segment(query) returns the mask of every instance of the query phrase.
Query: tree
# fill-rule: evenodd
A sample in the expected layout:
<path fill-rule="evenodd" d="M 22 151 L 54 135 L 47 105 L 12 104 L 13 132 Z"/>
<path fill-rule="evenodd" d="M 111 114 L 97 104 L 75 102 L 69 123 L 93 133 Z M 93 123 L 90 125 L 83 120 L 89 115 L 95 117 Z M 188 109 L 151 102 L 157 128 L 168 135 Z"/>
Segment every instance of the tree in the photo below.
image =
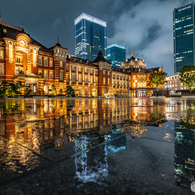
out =
<path fill-rule="evenodd" d="M 26 86 L 24 87 L 25 89 L 24 93 L 25 91 L 25 95 L 27 95 L 27 96 L 31 94 L 33 90 L 29 89 L 30 87 L 31 86 Z"/>
<path fill-rule="evenodd" d="M 53 93 L 53 95 L 56 95 L 57 94 L 55 85 L 53 85 L 52 84 L 51 89 L 47 90 Z"/>
<path fill-rule="evenodd" d="M 163 72 L 154 72 L 150 74 L 148 86 L 155 87 L 156 87 L 157 93 L 157 97 L 158 95 L 159 87 L 162 85 L 164 85 L 166 81 L 165 80 L 165 79 L 167 75 L 167 73 Z"/>
<path fill-rule="evenodd" d="M 40 89 L 38 93 L 42 96 L 46 93 L 45 92 L 43 89 Z"/>
<path fill-rule="evenodd" d="M 179 79 L 183 85 L 185 87 L 189 90 L 190 94 L 191 94 L 191 93 L 195 87 L 195 66 L 185 66 L 181 68 L 180 71 L 180 75 L 179 73 L 180 78 Z"/>
<path fill-rule="evenodd" d="M 59 91 L 60 95 L 62 95 L 63 91 L 61 88 Z"/>
<path fill-rule="evenodd" d="M 152 113 L 150 116 L 150 121 L 156 124 L 163 124 L 163 123 L 167 122 L 166 117 L 164 114 L 158 113 Z"/>
<path fill-rule="evenodd" d="M 67 86 L 66 91 L 66 96 L 71 97 L 75 97 L 75 93 L 73 88 L 71 86 Z"/>
<path fill-rule="evenodd" d="M 6 81 L 2 81 L 2 83 L 0 85 L 0 95 L 1 97 L 5 96 L 7 87 L 8 87 L 8 85 Z"/>

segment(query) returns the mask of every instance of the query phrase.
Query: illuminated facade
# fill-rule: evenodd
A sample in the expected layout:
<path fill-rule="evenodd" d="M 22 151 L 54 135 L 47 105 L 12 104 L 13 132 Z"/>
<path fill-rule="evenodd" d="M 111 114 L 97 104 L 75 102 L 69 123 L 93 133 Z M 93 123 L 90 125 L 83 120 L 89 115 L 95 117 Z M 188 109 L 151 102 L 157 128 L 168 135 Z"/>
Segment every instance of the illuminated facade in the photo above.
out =
<path fill-rule="evenodd" d="M 179 75 L 173 75 L 171 76 L 167 76 L 166 78 L 165 89 L 170 90 L 183 90 L 187 89 L 187 88 L 183 86 L 183 82 L 182 84 L 179 79 Z"/>
<path fill-rule="evenodd" d="M 147 86 L 150 74 L 155 71 L 161 71 L 161 68 L 146 69 L 146 65 L 144 61 L 133 57 L 123 62 L 120 68 L 112 68 L 111 63 L 104 58 L 104 54 L 100 51 L 94 61 L 85 60 L 67 55 L 66 54 L 67 49 L 63 47 L 58 43 L 49 49 L 45 47 L 24 32 L 24 29 L 1 22 L 0 55 L 0 82 L 5 81 L 9 83 L 15 83 L 19 82 L 24 85 L 29 86 L 34 95 L 39 94 L 43 91 L 45 95 L 48 95 L 53 84 L 56 88 L 58 94 L 62 92 L 65 96 L 66 86 L 71 86 L 74 90 L 76 96 L 81 97 L 142 97 L 142 95 L 151 95 L 154 88 Z"/>
<path fill-rule="evenodd" d="M 195 17 L 194 12 L 195 11 L 194 6 L 194 1 L 193 3 L 186 5 L 176 9 L 174 9 L 173 14 L 173 31 L 174 51 L 174 73 L 177 74 L 179 73 L 181 68 L 186 65 L 194 65 L 195 63 L 195 58 L 194 51 L 195 53 L 194 30 L 194 21 Z"/>
<path fill-rule="evenodd" d="M 53 83 L 56 87 L 58 92 L 61 88 L 64 92 L 66 89 L 66 76 L 65 72 L 66 56 L 66 48 L 61 47 L 59 43 L 52 48 L 48 49 L 38 42 L 32 38 L 29 34 L 25 33 L 24 29 L 6 23 L 0 22 L 0 27 L 1 31 L 0 38 L 0 82 L 5 81 L 12 83 L 21 82 L 21 84 L 29 86 L 35 95 L 36 94 L 43 89 L 47 95 L 48 90 Z"/>
<path fill-rule="evenodd" d="M 74 22 L 75 28 L 75 56 L 84 60 L 88 59 L 92 61 L 96 58 L 99 51 L 103 51 L 102 52 L 105 58 L 106 57 L 107 39 L 107 26 L 106 22 L 94 17 L 84 13 L 83 13 L 78 17 L 76 18 Z"/>
<path fill-rule="evenodd" d="M 145 62 L 141 61 L 142 68 L 133 67 L 133 64 L 136 63 L 136 58 L 134 58 L 134 62 L 128 60 L 122 63 L 121 68 L 112 68 L 110 63 L 106 60 L 101 52 L 99 52 L 98 56 L 93 62 L 87 61 L 89 60 L 84 60 L 70 56 L 67 56 L 66 69 L 66 79 L 67 85 L 69 85 L 75 90 L 75 94 L 79 97 L 98 97 L 96 96 L 105 97 L 142 97 L 142 95 L 146 94 L 150 96 L 154 88 L 147 86 L 149 79 L 150 74 L 155 71 L 163 71 L 159 68 L 146 69 L 146 65 Z M 133 68 L 126 68 L 130 66 L 130 63 Z"/>
<path fill-rule="evenodd" d="M 123 46 L 116 44 L 111 44 L 113 45 L 109 45 L 107 48 L 107 60 L 112 63 L 112 67 L 120 68 L 122 60 L 123 61 L 125 61 L 126 57 L 126 48 Z"/>

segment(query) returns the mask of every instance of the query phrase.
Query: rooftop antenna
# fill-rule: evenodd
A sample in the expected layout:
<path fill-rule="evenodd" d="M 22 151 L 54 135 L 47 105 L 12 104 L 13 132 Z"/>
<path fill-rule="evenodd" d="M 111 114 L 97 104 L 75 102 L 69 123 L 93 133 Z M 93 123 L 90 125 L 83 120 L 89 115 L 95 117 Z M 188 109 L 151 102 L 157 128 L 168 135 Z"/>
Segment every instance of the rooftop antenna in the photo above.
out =
<path fill-rule="evenodd" d="M 132 57 L 133 55 L 133 47 L 132 49 Z"/>
<path fill-rule="evenodd" d="M 59 37 L 57 37 L 57 42 L 59 45 Z"/>
<path fill-rule="evenodd" d="M 1 19 L 1 10 L 0 13 L 0 24 L 2 22 Z"/>

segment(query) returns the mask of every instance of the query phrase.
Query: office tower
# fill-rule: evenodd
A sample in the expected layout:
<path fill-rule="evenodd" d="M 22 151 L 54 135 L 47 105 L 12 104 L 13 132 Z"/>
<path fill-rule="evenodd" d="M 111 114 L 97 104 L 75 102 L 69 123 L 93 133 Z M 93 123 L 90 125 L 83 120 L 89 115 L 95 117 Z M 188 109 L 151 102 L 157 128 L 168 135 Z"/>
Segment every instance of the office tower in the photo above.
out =
<path fill-rule="evenodd" d="M 105 57 L 106 57 L 107 39 L 107 26 L 106 22 L 97 18 L 96 18 L 84 13 L 83 13 L 78 17 L 76 18 L 74 22 L 75 28 L 75 56 L 79 58 L 86 59 L 90 59 L 88 60 L 93 61 L 97 56 L 100 50 L 101 50 L 104 56 Z"/>
<path fill-rule="evenodd" d="M 116 44 L 112 44 L 108 46 L 107 49 L 107 60 L 112 63 L 112 67 L 120 68 L 121 62 L 124 61 L 125 61 L 126 57 L 126 48 L 123 46 Z"/>
<path fill-rule="evenodd" d="M 186 65 L 195 65 L 195 58 L 194 51 L 195 53 L 194 36 L 194 3 L 193 3 L 174 9 L 173 14 L 173 30 L 174 50 L 174 74 L 178 74 L 181 68 Z"/>

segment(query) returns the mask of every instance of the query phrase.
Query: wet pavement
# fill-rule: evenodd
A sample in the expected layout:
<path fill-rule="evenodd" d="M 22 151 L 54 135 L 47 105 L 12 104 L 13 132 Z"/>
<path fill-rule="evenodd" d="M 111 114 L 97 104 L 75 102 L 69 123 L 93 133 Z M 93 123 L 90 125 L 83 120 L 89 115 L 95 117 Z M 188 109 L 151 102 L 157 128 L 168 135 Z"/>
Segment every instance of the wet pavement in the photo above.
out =
<path fill-rule="evenodd" d="M 195 100 L 171 99 L 152 100 L 148 99 L 71 99 L 11 99 L 13 100 L 0 100 L 0 194 L 121 194 L 194 194 L 190 189 L 190 185 L 195 179 Z"/>

